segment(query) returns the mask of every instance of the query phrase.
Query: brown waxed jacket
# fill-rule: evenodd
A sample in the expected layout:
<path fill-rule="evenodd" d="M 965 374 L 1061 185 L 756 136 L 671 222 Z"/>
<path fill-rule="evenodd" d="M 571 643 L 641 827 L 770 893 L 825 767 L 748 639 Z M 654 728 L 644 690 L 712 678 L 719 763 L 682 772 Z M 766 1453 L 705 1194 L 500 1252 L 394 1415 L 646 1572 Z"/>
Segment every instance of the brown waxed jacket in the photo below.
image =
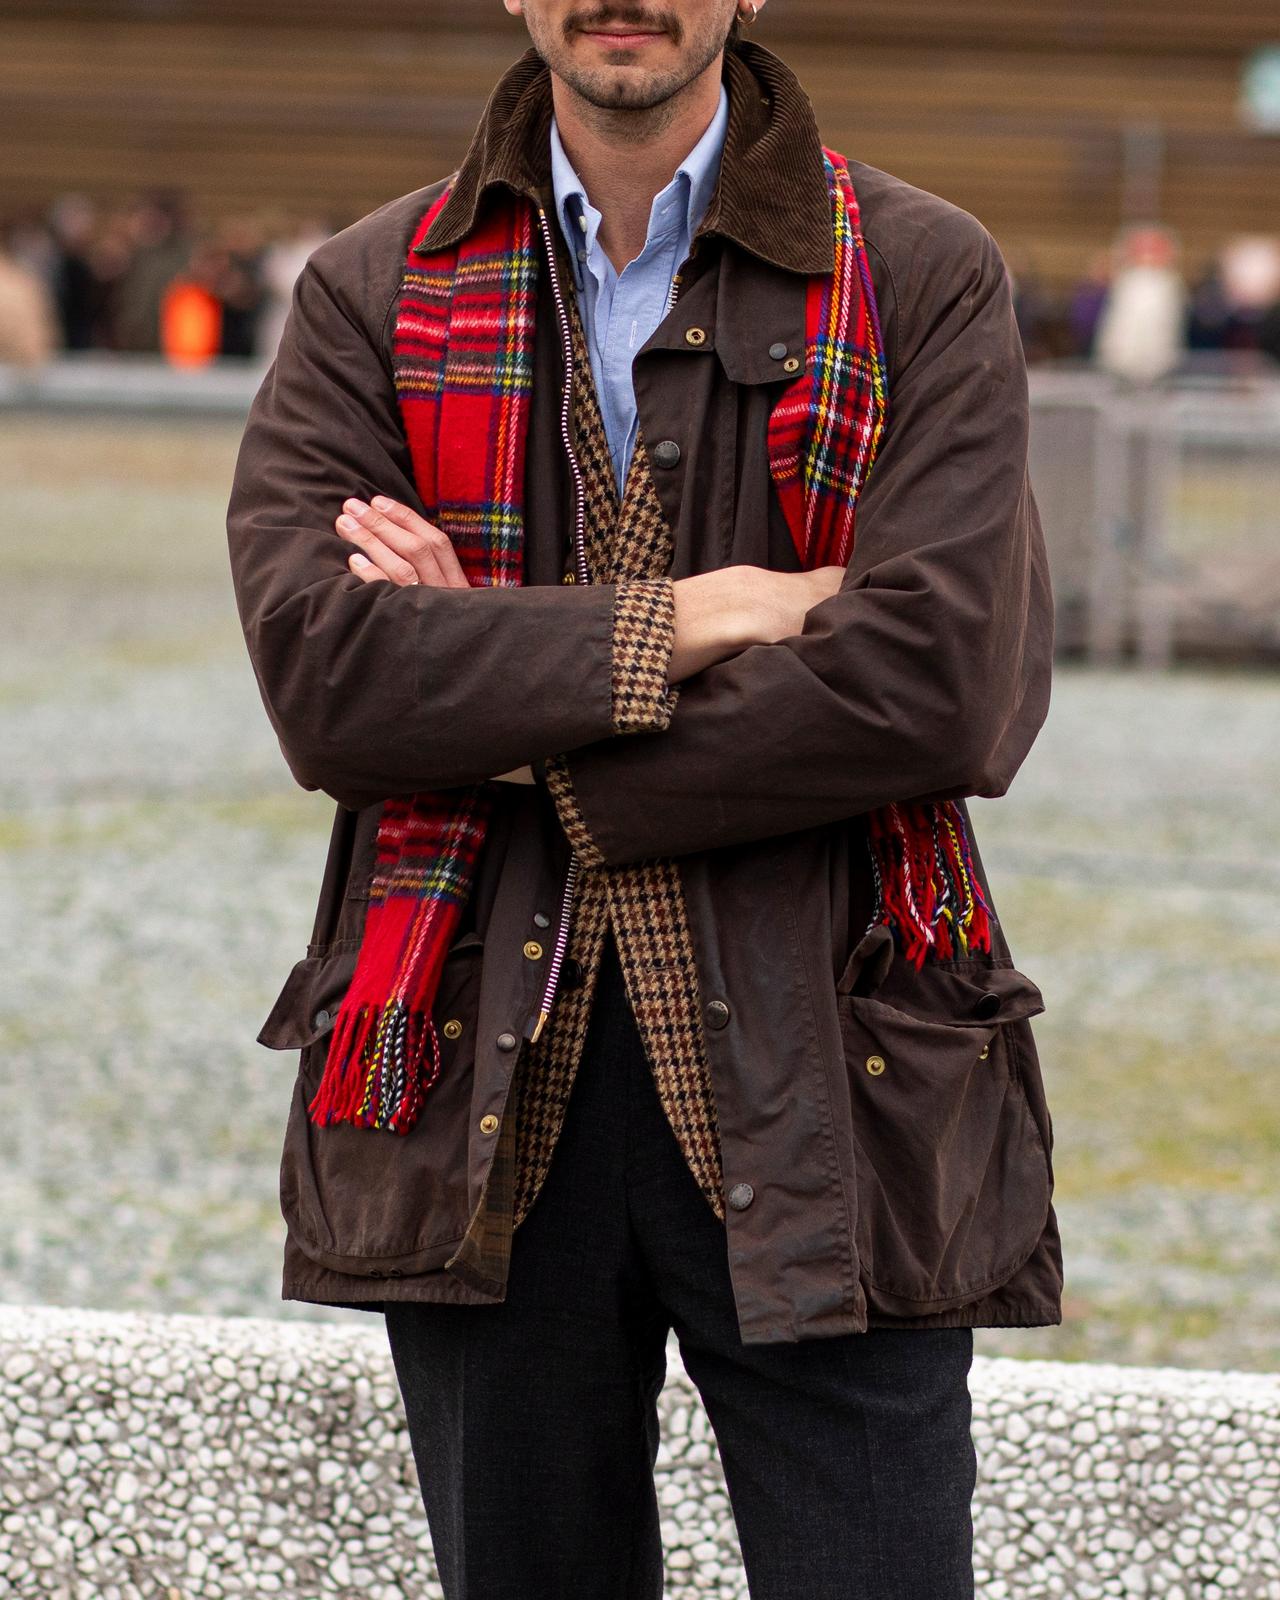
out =
<path fill-rule="evenodd" d="M 332 526 L 344 496 L 386 493 L 420 509 L 393 386 L 390 349 L 396 294 L 413 227 L 447 179 L 396 200 L 319 247 L 299 282 L 284 341 L 248 418 L 228 513 L 232 568 L 245 636 L 266 707 L 295 778 L 339 802 L 311 940 L 259 1034 L 265 1045 L 301 1051 L 281 1170 L 286 1298 L 375 1309 L 391 1299 L 498 1302 L 505 1292 L 461 1250 L 494 1157 L 491 1117 L 503 1115 L 518 1053 L 499 1046 L 536 1011 L 547 965 L 522 953 L 531 938 L 551 943 L 571 848 L 545 786 L 505 783 L 437 999 L 437 1016 L 462 1021 L 416 1126 L 406 1137 L 306 1122 L 332 1022 L 355 966 L 384 798 L 468 783 L 565 754 L 581 819 L 606 864 L 677 857 L 697 956 L 726 1187 L 750 1184 L 751 1203 L 727 1213 L 727 1250 L 743 1342 L 807 1339 L 880 1326 L 1029 1325 L 1061 1321 L 1062 1265 L 1052 1194 L 1052 1128 L 1029 1019 L 1044 1008 L 1036 983 L 1018 970 L 997 922 L 994 953 L 912 969 L 877 927 L 864 814 L 889 802 L 1004 794 L 1048 711 L 1054 624 L 1046 554 L 1027 475 L 1027 385 L 1005 266 L 988 232 L 960 209 L 851 158 L 887 352 L 890 421 L 858 508 L 855 549 L 841 591 L 811 609 L 800 635 L 745 651 L 684 681 L 668 728 L 620 735 L 610 705 L 614 586 L 562 583 L 572 565 L 573 487 L 559 428 L 562 345 L 546 269 L 539 273 L 533 400 L 527 448 L 524 586 L 465 590 L 362 584 Z M 773 489 L 765 443 L 769 409 L 788 381 L 770 347 L 803 353 L 805 275 L 832 268 L 829 208 L 813 109 L 794 75 L 774 53 L 748 40 L 724 56 L 730 115 L 719 180 L 685 265 L 679 300 L 633 361 L 642 437 L 679 444 L 655 457 L 655 482 L 674 536 L 673 579 L 737 562 L 794 570 L 799 564 Z M 552 213 L 549 70 L 530 48 L 497 83 L 427 248 L 462 238 L 494 184 L 534 196 Z M 1000 909 L 975 842 L 975 865 L 997 917 Z"/>

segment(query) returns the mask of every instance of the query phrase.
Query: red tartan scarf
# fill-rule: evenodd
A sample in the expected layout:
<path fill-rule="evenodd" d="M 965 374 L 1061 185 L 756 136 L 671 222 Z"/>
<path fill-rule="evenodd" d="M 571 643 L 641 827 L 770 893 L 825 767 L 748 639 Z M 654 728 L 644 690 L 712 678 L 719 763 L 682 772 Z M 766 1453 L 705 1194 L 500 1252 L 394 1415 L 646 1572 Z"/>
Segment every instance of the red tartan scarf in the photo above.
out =
<path fill-rule="evenodd" d="M 531 393 L 536 277 L 540 265 L 533 203 L 516 195 L 494 206 L 460 244 L 423 257 L 416 250 L 446 198 L 446 189 L 419 222 L 402 279 L 393 346 L 396 384 L 418 491 L 427 516 L 451 537 L 468 580 L 476 586 L 521 584 L 525 447 Z M 366 922 L 355 971 L 332 1033 L 324 1072 L 308 1113 L 319 1126 L 342 1122 L 406 1134 L 441 1068 L 432 1012 L 440 971 L 472 882 L 495 795 L 492 782 L 387 800 L 381 817 Z M 824 147 L 835 247 L 835 271 L 811 278 L 806 298 L 806 365 L 777 399 L 767 431 L 771 473 L 803 567 L 847 563 L 853 547 L 856 501 L 879 446 L 886 416 L 886 372 L 879 325 L 856 199 L 844 156 Z M 951 801 L 936 805 L 891 804 L 867 817 L 877 895 L 875 922 L 888 923 L 912 963 L 990 947 L 989 910 L 976 876 L 962 813 Z"/>

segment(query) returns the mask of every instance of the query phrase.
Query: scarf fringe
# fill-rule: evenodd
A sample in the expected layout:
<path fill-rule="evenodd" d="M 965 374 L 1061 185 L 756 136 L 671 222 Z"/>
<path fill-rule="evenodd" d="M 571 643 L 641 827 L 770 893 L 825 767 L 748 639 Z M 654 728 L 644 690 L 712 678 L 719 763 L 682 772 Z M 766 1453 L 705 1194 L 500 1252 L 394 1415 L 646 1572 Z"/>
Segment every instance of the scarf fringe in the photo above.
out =
<path fill-rule="evenodd" d="M 342 1008 L 330 1039 L 324 1074 L 307 1110 L 312 1121 L 321 1127 L 340 1122 L 404 1135 L 414 1126 L 426 1094 L 438 1078 L 441 1063 L 439 1040 L 431 1017 L 396 998 L 381 1006 L 366 1003 L 352 1009 Z"/>
<path fill-rule="evenodd" d="M 962 959 L 978 952 L 992 953 L 992 924 L 997 920 L 979 882 L 963 813 L 953 800 L 931 805 L 892 804 L 868 814 L 867 835 L 876 892 L 876 907 L 869 927 L 887 924 L 908 961 L 919 971 L 926 960 Z"/>

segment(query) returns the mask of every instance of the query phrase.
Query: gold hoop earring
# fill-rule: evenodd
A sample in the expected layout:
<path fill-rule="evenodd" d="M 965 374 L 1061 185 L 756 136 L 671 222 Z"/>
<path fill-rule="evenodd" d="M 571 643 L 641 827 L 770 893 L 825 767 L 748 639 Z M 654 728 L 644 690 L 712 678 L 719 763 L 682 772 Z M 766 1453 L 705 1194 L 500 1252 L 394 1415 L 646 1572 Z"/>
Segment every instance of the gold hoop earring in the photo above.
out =
<path fill-rule="evenodd" d="M 749 26 L 755 22 L 758 14 L 758 5 L 755 0 L 749 0 L 750 6 L 750 15 L 748 16 L 745 11 L 739 11 L 739 18 Z"/>

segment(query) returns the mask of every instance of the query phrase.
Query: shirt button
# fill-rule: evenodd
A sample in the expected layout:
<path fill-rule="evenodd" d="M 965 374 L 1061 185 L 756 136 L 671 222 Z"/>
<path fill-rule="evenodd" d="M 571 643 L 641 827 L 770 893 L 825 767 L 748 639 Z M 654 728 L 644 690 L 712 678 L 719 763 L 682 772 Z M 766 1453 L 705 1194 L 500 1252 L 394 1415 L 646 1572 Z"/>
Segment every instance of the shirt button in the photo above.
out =
<path fill-rule="evenodd" d="M 496 1043 L 500 1051 L 509 1052 L 515 1049 L 518 1043 L 516 1035 L 510 1032 L 504 1031 L 497 1036 Z"/>
<path fill-rule="evenodd" d="M 754 1196 L 754 1188 L 748 1183 L 737 1183 L 728 1191 L 727 1200 L 730 1207 L 739 1211 L 744 1210 L 752 1203 Z"/>
<path fill-rule="evenodd" d="M 480 1120 L 479 1126 L 481 1131 L 486 1134 L 490 1134 L 496 1131 L 499 1125 L 499 1120 L 496 1115 L 490 1113 L 483 1116 Z"/>
<path fill-rule="evenodd" d="M 583 212 L 578 215 L 578 223 L 581 231 L 585 233 L 588 228 L 588 220 Z"/>
<path fill-rule="evenodd" d="M 727 1003 L 719 999 L 709 1001 L 706 1007 L 706 1017 L 710 1026 L 715 1029 L 723 1029 L 728 1023 L 730 1016 L 730 1009 Z"/>
<path fill-rule="evenodd" d="M 673 468 L 678 464 L 681 454 L 680 447 L 676 441 L 668 439 L 660 441 L 654 446 L 652 453 L 653 460 L 656 465 L 663 468 Z"/>
<path fill-rule="evenodd" d="M 772 359 L 780 360 L 787 355 L 787 347 L 785 343 L 781 342 L 776 342 L 770 345 L 768 353 Z"/>

